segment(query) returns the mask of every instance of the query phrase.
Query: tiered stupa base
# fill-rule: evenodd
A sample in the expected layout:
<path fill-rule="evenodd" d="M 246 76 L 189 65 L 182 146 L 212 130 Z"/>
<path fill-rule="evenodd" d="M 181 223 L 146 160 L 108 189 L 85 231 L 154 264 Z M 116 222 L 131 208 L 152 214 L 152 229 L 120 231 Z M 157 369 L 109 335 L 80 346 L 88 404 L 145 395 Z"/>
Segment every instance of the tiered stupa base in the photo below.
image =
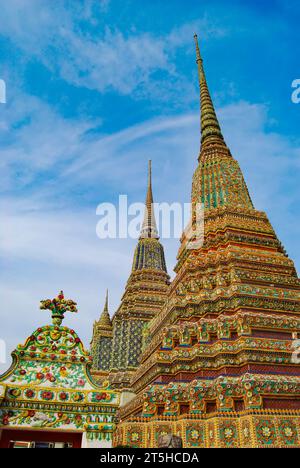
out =
<path fill-rule="evenodd" d="M 179 417 L 163 416 L 153 417 L 148 419 L 142 418 L 136 418 L 132 421 L 122 423 L 118 427 L 114 437 L 114 445 L 127 445 L 132 447 L 149 448 L 157 447 L 158 436 L 164 433 L 176 434 L 182 437 L 183 446 L 187 448 L 290 448 L 300 447 L 300 410 L 269 410 L 251 410 L 240 412 L 214 413 L 201 416 L 197 415 L 183 415 Z"/>

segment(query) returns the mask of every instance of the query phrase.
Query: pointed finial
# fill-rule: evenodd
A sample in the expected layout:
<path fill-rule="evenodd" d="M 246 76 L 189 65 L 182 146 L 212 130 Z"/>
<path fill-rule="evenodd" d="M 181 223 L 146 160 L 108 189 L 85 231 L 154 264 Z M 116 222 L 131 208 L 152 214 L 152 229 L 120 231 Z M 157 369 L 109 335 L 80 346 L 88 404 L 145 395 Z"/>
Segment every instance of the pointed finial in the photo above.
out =
<path fill-rule="evenodd" d="M 105 302 L 103 311 L 98 322 L 99 325 L 106 327 L 111 327 L 111 321 L 108 308 L 108 290 L 107 288 L 106 293 Z"/>
<path fill-rule="evenodd" d="M 48 299 L 45 300 L 41 300 L 40 305 L 40 310 L 50 310 L 52 314 L 52 319 L 53 325 L 61 325 L 65 312 L 69 311 L 70 312 L 77 312 L 77 303 L 72 300 L 65 300 L 63 291 L 60 291 L 57 297 L 52 300 Z"/>
<path fill-rule="evenodd" d="M 108 288 L 106 291 L 106 296 L 104 310 L 108 311 Z"/>
<path fill-rule="evenodd" d="M 217 142 L 223 146 L 226 146 L 215 111 L 213 103 L 210 94 L 207 83 L 203 64 L 203 60 L 201 56 L 198 40 L 197 34 L 194 34 L 194 37 L 196 49 L 196 62 L 198 66 L 198 74 L 200 90 L 201 116 L 201 145 L 203 146 L 212 142 Z"/>
<path fill-rule="evenodd" d="M 148 191 L 152 186 L 152 162 L 150 159 L 148 162 Z"/>
<path fill-rule="evenodd" d="M 196 48 L 196 63 L 199 63 L 197 62 L 202 61 L 202 59 L 199 46 L 198 41 L 198 37 L 196 33 L 195 32 L 194 37 Z"/>
<path fill-rule="evenodd" d="M 141 231 L 141 238 L 154 238 L 158 239 L 158 234 L 155 217 L 153 204 L 152 181 L 152 163 L 149 159 L 148 166 L 148 177 L 147 192 L 145 206 L 145 212 L 144 219 Z"/>

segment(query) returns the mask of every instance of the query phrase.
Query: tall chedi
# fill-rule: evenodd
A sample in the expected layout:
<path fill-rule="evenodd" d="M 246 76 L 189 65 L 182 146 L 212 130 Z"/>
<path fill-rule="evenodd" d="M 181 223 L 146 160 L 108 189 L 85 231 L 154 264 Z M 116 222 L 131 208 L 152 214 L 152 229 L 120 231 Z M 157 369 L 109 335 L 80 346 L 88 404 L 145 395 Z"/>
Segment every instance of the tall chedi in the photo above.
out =
<path fill-rule="evenodd" d="M 184 447 L 215 447 L 300 446 L 300 370 L 297 353 L 293 353 L 300 330 L 300 284 L 292 260 L 288 258 L 265 213 L 255 210 L 238 163 L 232 156 L 224 140 L 209 91 L 196 35 L 195 37 L 201 101 L 201 145 L 197 168 L 193 176 L 192 191 L 192 227 L 198 226 L 197 208 L 202 205 L 204 213 L 204 239 L 200 244 L 194 243 L 183 235 L 175 269 L 176 276 L 170 287 L 168 298 L 161 312 L 151 321 L 140 364 L 131 381 L 132 390 L 138 395 L 121 410 L 121 420 L 114 442 L 147 447 L 156 446 L 158 434 L 168 432 L 182 435 Z"/>
<path fill-rule="evenodd" d="M 159 239 L 154 212 L 151 169 L 151 161 L 149 161 L 148 183 L 145 206 L 145 213 L 139 240 L 135 250 L 131 273 L 127 283 L 121 303 L 112 320 L 112 336 L 110 346 L 110 365 L 106 373 L 102 372 L 108 350 L 101 354 L 93 361 L 97 363 L 93 370 L 93 375 L 101 377 L 106 376 L 114 387 L 125 390 L 130 388 L 130 381 L 133 373 L 138 366 L 142 348 L 143 328 L 148 322 L 159 314 L 166 299 L 169 287 L 169 278 L 166 267 L 164 251 Z"/>

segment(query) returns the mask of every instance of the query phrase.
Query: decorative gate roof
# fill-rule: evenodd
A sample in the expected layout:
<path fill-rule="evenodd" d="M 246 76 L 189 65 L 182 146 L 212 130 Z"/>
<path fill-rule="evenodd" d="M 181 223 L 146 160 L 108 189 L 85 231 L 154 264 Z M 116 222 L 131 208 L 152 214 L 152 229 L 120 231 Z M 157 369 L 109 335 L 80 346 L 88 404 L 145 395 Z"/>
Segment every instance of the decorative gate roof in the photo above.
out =
<path fill-rule="evenodd" d="M 87 431 L 90 437 L 109 440 L 114 429 L 115 414 L 119 404 L 119 393 L 109 389 L 108 384 L 101 387 L 94 383 L 89 370 L 92 362 L 92 358 L 75 331 L 59 324 L 63 320 L 65 312 L 71 307 L 77 312 L 76 305 L 73 301 L 66 301 L 62 293 L 52 301 L 48 300 L 42 301 L 41 308 L 51 310 L 54 324 L 38 328 L 26 341 L 24 345 L 18 345 L 12 354 L 13 362 L 11 367 L 0 379 L 0 427 L 52 429 L 67 431 Z"/>

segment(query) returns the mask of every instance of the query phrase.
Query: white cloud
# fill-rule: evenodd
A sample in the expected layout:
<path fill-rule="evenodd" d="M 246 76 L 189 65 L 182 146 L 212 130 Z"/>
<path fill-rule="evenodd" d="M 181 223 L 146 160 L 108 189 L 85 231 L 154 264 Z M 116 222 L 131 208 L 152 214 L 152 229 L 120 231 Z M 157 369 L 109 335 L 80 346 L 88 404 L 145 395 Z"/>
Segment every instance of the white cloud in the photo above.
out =
<path fill-rule="evenodd" d="M 14 89 L 12 93 L 12 98 L 2 110 L 0 124 L 2 131 L 0 135 L 1 158 L 0 163 L 1 192 L 17 188 L 19 189 L 39 181 L 41 174 L 49 173 L 49 184 L 56 175 L 50 173 L 54 166 L 58 177 L 62 167 L 71 160 L 75 160 L 81 148 L 81 141 L 86 131 L 90 129 L 92 125 L 101 125 L 100 119 L 94 122 L 66 119 L 60 116 L 55 110 L 39 99 L 22 93 Z"/>
<path fill-rule="evenodd" d="M 234 155 L 244 170 L 251 193 L 258 208 L 268 210 L 276 210 L 288 193 L 287 188 L 289 184 L 296 181 L 300 170 L 300 147 L 292 144 L 290 140 L 273 131 L 267 130 L 268 118 L 268 111 L 265 106 L 241 102 L 233 105 L 227 106 L 219 111 L 220 118 L 224 123 L 223 127 L 226 138 Z M 285 204 L 291 206 L 295 200 L 299 199 L 299 190 L 296 186 L 294 192 L 289 194 Z"/>
<path fill-rule="evenodd" d="M 194 86 L 181 75 L 179 79 L 175 64 L 174 57 L 182 45 L 190 45 L 190 51 L 193 46 L 193 32 L 199 29 L 203 38 L 217 38 L 228 33 L 225 28 L 206 16 L 176 28 L 161 36 L 143 32 L 137 32 L 130 28 L 126 33 L 121 32 L 118 27 L 108 26 L 105 21 L 105 12 L 109 5 L 102 1 L 102 8 L 96 9 L 92 2 L 82 3 L 72 2 L 72 6 L 67 8 L 65 2 L 51 2 L 43 0 L 11 0 L 1 5 L 0 33 L 6 36 L 26 54 L 23 60 L 35 58 L 51 70 L 54 75 L 62 78 L 71 84 L 103 92 L 112 89 L 122 94 L 129 94 L 136 97 L 149 95 L 158 97 L 162 100 L 168 100 L 172 96 L 177 99 L 191 99 L 194 95 Z M 88 20 L 91 27 L 95 23 L 92 34 L 81 28 L 80 24 L 81 20 Z M 168 78 L 164 80 L 154 77 L 157 71 L 164 72 Z M 24 18 L 26 18 L 26 25 L 24 28 Z"/>

